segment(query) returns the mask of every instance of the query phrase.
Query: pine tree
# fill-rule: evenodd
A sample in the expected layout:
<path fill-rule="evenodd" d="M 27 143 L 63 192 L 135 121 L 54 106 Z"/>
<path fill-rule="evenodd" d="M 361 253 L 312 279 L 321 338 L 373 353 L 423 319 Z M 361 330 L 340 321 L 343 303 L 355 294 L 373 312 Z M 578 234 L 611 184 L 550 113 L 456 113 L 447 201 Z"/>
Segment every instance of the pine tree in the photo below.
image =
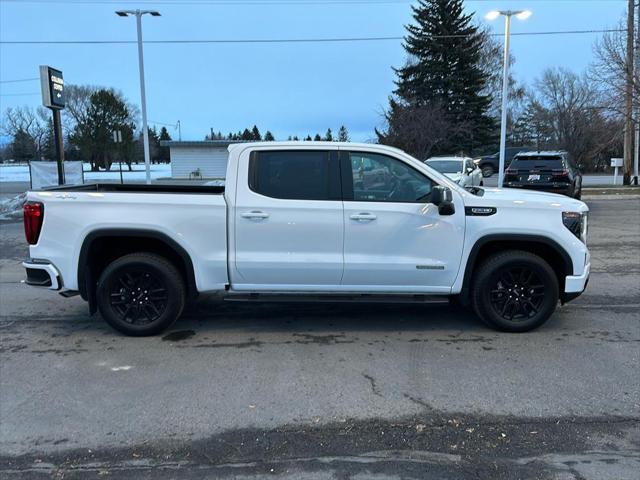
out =
<path fill-rule="evenodd" d="M 36 145 L 32 136 L 20 127 L 14 134 L 14 138 L 11 144 L 11 152 L 14 160 L 21 162 L 35 160 L 39 160 L 36 156 Z"/>
<path fill-rule="evenodd" d="M 262 140 L 262 137 L 257 126 L 255 125 L 254 125 L 251 132 L 251 139 L 254 140 L 258 141 Z"/>
<path fill-rule="evenodd" d="M 273 135 L 270 131 L 265 132 L 264 141 L 275 141 L 275 139 Z"/>
<path fill-rule="evenodd" d="M 56 154 L 55 136 L 53 122 L 50 118 L 47 121 L 46 133 L 44 143 L 44 145 L 40 147 L 42 151 L 41 154 L 46 160 L 56 160 L 57 155 Z"/>
<path fill-rule="evenodd" d="M 163 163 L 170 163 L 170 151 L 169 147 L 165 146 L 160 146 L 158 156 L 158 160 Z M 162 127 L 160 131 L 159 138 L 160 141 L 170 141 L 171 137 L 166 128 L 167 127 Z"/>
<path fill-rule="evenodd" d="M 299 137 L 297 136 L 293 136 L 293 139 L 291 140 L 295 141 L 299 141 Z"/>
<path fill-rule="evenodd" d="M 327 141 L 333 141 L 333 137 L 332 132 L 330 128 L 329 127 L 325 135 L 324 140 Z"/>
<path fill-rule="evenodd" d="M 322 137 L 317 133 L 314 138 L 314 141 L 322 141 Z"/>
<path fill-rule="evenodd" d="M 306 135 L 308 136 L 303 140 L 306 141 L 312 141 L 312 137 L 310 135 Z"/>
<path fill-rule="evenodd" d="M 463 13 L 463 0 L 419 0 L 417 6 L 412 6 L 414 23 L 406 26 L 407 32 L 404 47 L 410 59 L 404 67 L 395 70 L 397 75 L 395 97 L 390 99 L 390 107 L 386 115 L 390 131 L 394 129 L 395 115 L 402 114 L 407 117 L 403 109 L 413 109 L 420 111 L 430 108 L 443 110 L 447 121 L 454 125 L 465 125 L 465 127 L 452 132 L 438 148 L 443 153 L 460 150 L 470 151 L 479 146 L 490 143 L 495 133 L 494 121 L 488 114 L 491 98 L 482 94 L 488 79 L 487 73 L 482 70 L 481 59 L 484 37 L 477 27 L 472 24 L 472 15 Z M 378 132 L 379 140 L 384 143 L 386 134 Z M 402 136 L 402 132 L 386 132 L 396 134 Z"/>
<path fill-rule="evenodd" d="M 342 125 L 339 130 L 338 135 L 338 141 L 341 142 L 348 142 L 350 141 L 348 132 L 347 128 L 343 125 Z"/>

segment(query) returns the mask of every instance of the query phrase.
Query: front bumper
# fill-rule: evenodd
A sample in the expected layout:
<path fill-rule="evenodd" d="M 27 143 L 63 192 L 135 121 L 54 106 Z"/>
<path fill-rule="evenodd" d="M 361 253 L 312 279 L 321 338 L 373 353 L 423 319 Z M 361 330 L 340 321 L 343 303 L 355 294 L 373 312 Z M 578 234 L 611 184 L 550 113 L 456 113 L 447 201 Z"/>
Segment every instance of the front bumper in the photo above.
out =
<path fill-rule="evenodd" d="M 48 288 L 54 290 L 59 290 L 63 287 L 61 275 L 54 265 L 47 261 L 34 259 L 28 259 L 21 263 L 26 270 L 27 277 L 25 281 L 26 285 Z"/>
<path fill-rule="evenodd" d="M 588 284 L 590 273 L 590 263 L 587 263 L 582 274 L 575 276 L 565 276 L 565 290 L 561 297 L 561 302 L 564 304 L 576 298 L 582 294 L 586 288 Z"/>

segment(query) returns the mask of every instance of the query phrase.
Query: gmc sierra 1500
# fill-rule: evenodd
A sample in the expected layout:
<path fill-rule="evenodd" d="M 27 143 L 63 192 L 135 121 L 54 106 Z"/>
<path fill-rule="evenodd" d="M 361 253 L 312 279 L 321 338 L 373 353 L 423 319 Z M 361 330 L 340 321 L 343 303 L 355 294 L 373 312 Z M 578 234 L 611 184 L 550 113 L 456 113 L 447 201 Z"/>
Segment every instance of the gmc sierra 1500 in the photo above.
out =
<path fill-rule="evenodd" d="M 220 292 L 233 299 L 304 295 L 316 298 L 369 298 L 374 295 L 421 300 L 448 297 L 470 306 L 486 324 L 505 331 L 526 331 L 545 323 L 559 303 L 576 298 L 586 287 L 591 266 L 586 241 L 588 207 L 580 201 L 558 195 L 537 192 L 471 187 L 466 189 L 400 150 L 373 144 L 314 142 L 268 142 L 230 145 L 225 187 L 97 184 L 29 192 L 24 209 L 25 230 L 31 257 L 24 262 L 28 284 L 60 290 L 65 297 L 79 293 L 113 328 L 130 335 L 152 335 L 163 331 L 179 317 L 187 300 L 203 292 Z"/>

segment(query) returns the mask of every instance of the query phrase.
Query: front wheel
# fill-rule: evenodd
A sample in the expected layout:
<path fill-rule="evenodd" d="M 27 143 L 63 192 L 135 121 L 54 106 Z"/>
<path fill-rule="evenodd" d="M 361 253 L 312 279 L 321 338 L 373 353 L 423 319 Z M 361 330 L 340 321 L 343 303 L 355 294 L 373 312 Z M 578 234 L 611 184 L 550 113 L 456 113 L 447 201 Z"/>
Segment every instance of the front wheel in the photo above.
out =
<path fill-rule="evenodd" d="M 513 332 L 523 332 L 535 329 L 547 321 L 557 306 L 559 294 L 558 280 L 553 270 L 545 260 L 529 252 L 513 250 L 497 254 L 491 257 L 480 266 L 474 278 L 472 289 L 472 303 L 475 311 L 480 318 L 491 327 L 499 330 Z"/>
<path fill-rule="evenodd" d="M 164 257 L 148 253 L 136 253 L 123 256 L 109 264 L 100 276 L 97 287 L 97 300 L 98 308 L 105 321 L 115 329 L 129 336 L 146 336 L 158 334 L 170 326 L 181 314 L 185 304 L 186 292 L 184 281 L 176 267 Z"/>

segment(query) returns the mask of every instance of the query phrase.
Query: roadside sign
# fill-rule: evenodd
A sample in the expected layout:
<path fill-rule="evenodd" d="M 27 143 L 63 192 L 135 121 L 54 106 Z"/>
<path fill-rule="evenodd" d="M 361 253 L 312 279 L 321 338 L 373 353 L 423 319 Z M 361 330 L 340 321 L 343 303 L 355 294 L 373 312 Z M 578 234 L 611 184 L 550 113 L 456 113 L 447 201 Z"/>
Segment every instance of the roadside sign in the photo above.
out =
<path fill-rule="evenodd" d="M 65 107 L 64 84 L 62 71 L 44 65 L 40 65 L 40 72 L 41 88 L 43 105 L 48 108 L 53 109 L 62 109 Z"/>

